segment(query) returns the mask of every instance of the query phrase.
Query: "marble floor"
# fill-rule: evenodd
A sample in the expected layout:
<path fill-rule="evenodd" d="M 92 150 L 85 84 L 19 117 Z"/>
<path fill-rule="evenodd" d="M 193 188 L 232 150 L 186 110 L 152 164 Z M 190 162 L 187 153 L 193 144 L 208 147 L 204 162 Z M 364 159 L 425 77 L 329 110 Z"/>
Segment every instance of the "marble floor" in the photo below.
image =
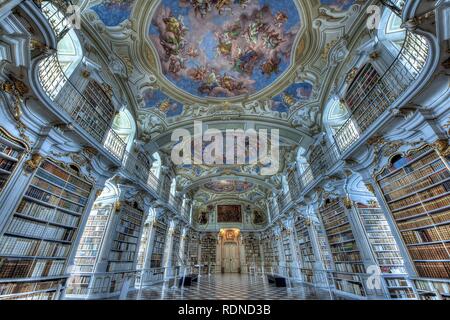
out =
<path fill-rule="evenodd" d="M 200 278 L 198 283 L 194 283 L 192 287 L 185 287 L 184 289 L 171 287 L 166 284 L 161 284 L 156 286 L 144 288 L 140 291 L 131 292 L 127 298 L 131 300 L 329 300 L 330 296 L 327 291 L 317 290 L 310 287 L 297 284 L 289 288 L 278 288 L 273 285 L 268 283 L 266 279 L 260 276 L 233 274 L 219 274 L 215 275 L 205 275 Z"/>

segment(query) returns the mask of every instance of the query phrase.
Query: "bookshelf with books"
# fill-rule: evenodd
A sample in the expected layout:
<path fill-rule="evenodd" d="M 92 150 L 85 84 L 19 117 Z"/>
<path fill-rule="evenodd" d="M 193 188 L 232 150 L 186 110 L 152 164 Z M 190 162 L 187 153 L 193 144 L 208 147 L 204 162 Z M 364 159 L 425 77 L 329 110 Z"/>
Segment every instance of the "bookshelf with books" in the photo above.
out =
<path fill-rule="evenodd" d="M 316 259 L 312 245 L 309 228 L 310 221 L 306 219 L 302 216 L 298 216 L 295 222 L 295 231 L 297 248 L 296 252 L 297 256 L 297 259 L 301 264 L 303 280 L 309 283 L 313 283 L 313 271 Z"/>
<path fill-rule="evenodd" d="M 294 259 L 291 244 L 291 238 L 290 240 L 291 235 L 291 231 L 289 230 L 283 230 L 282 233 L 282 240 L 283 256 L 286 268 L 287 267 L 291 267 L 294 261 Z"/>
<path fill-rule="evenodd" d="M 279 265 L 279 257 L 277 241 L 274 235 L 269 232 L 265 234 L 262 238 L 263 249 L 264 261 L 264 265 L 265 269 L 275 267 Z"/>
<path fill-rule="evenodd" d="M 23 293 L 29 289 L 48 286 L 46 292 L 56 291 L 65 284 L 67 277 L 68 260 L 78 233 L 92 189 L 92 184 L 80 174 L 76 167 L 67 166 L 48 159 L 43 161 L 32 178 L 26 191 L 4 229 L 0 241 L 0 282 L 2 286 Z M 36 290 L 36 298 L 43 297 L 48 297 L 51 295 L 41 295 Z M 33 293 L 29 291 L 29 299 L 33 298 Z M 50 288 L 49 284 L 56 285 Z"/>
<path fill-rule="evenodd" d="M 168 229 L 167 225 L 164 221 L 158 220 L 154 222 L 154 233 L 155 231 L 154 237 L 152 253 L 151 258 L 150 268 L 160 268 L 164 266 L 162 266 L 166 240 Z"/>
<path fill-rule="evenodd" d="M 415 269 L 416 286 L 422 298 L 429 298 L 434 293 L 428 288 L 446 288 L 450 282 L 450 172 L 448 168 L 448 159 L 441 157 L 430 145 L 425 145 L 420 148 L 409 151 L 406 155 L 394 155 L 389 164 L 376 176 L 378 186 L 393 220 L 408 252 Z"/>
<path fill-rule="evenodd" d="M 374 256 L 381 271 L 391 298 L 398 299 L 413 299 L 416 297 L 412 287 L 407 278 L 407 274 L 402 256 L 401 256 L 399 248 L 389 225 L 382 210 L 376 201 L 372 201 L 368 204 L 356 203 L 354 207 L 360 219 Z"/>
<path fill-rule="evenodd" d="M 348 216 L 346 208 L 342 199 L 327 199 L 322 207 L 319 208 L 319 212 L 330 247 L 334 269 L 333 278 L 335 287 L 339 291 L 349 293 L 358 296 L 366 296 L 363 284 L 359 275 L 365 273 L 365 267 L 362 256 L 352 230 L 352 226 Z"/>
<path fill-rule="evenodd" d="M 205 234 L 203 235 L 202 235 L 200 240 L 201 250 L 201 257 L 200 262 L 202 265 L 215 266 L 216 262 L 217 246 L 217 241 L 216 237 L 212 234 Z"/>
<path fill-rule="evenodd" d="M 109 253 L 109 261 L 105 272 L 121 272 L 132 271 L 136 269 L 137 261 L 137 255 L 139 248 L 140 239 L 142 234 L 144 214 L 143 210 L 138 207 L 137 203 L 129 203 L 125 201 L 120 202 L 119 216 L 112 241 L 111 251 Z"/>
<path fill-rule="evenodd" d="M 180 257 L 180 248 L 181 234 L 179 229 L 177 228 L 176 227 L 173 234 L 172 245 L 172 266 L 175 267 L 180 265 L 181 263 L 182 265 L 182 257 Z"/>
<path fill-rule="evenodd" d="M 261 261 L 260 244 L 258 239 L 256 235 L 255 235 L 251 233 L 249 234 L 248 234 L 243 237 L 243 241 L 245 253 L 245 257 L 246 261 L 248 267 L 260 267 L 261 265 Z"/>
<path fill-rule="evenodd" d="M 320 223 L 316 223 L 318 224 L 314 224 L 314 229 L 316 233 L 321 261 L 325 270 L 332 270 L 332 259 L 331 250 L 329 246 L 327 236 L 324 228 L 322 224 Z"/>
<path fill-rule="evenodd" d="M 199 263 L 199 258 L 198 260 L 199 254 L 199 238 L 197 233 L 191 231 L 189 239 L 185 242 L 189 242 L 188 249 L 188 262 L 191 266 L 198 265 Z"/>
<path fill-rule="evenodd" d="M 24 143 L 8 134 L 7 131 L 0 127 L 0 195 L 9 181 L 22 158 L 25 153 L 26 153 L 27 147 Z"/>
<path fill-rule="evenodd" d="M 138 256 L 137 265 L 137 270 L 141 270 L 146 268 L 145 267 L 147 256 L 147 252 L 149 249 L 151 238 L 153 224 L 152 224 L 150 219 L 147 219 L 147 221 L 145 221 L 140 241 Z"/>

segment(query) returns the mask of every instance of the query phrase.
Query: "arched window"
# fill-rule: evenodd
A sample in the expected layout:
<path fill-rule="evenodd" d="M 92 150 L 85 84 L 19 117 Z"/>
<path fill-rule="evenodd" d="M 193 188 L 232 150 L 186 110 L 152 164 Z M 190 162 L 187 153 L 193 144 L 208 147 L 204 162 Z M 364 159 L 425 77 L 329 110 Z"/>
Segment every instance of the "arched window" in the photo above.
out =
<path fill-rule="evenodd" d="M 397 55 L 401 48 L 405 39 L 406 34 L 405 30 L 402 25 L 402 19 L 396 14 L 390 10 L 386 9 L 381 19 L 380 23 L 380 27 L 378 31 L 378 36 L 383 44 L 393 55 Z"/>
<path fill-rule="evenodd" d="M 308 184 L 314 180 L 314 176 L 313 175 L 309 164 L 307 160 L 304 155 L 306 151 L 304 148 L 299 148 L 297 155 L 296 164 L 297 162 L 297 168 L 299 175 L 300 179 L 304 186 L 308 185 Z"/>
<path fill-rule="evenodd" d="M 59 62 L 63 71 L 67 78 L 69 78 L 82 60 L 83 56 L 83 51 L 79 40 L 74 30 L 70 30 L 58 43 L 57 52 Z"/>
<path fill-rule="evenodd" d="M 133 118 L 130 112 L 127 109 L 120 111 L 118 115 L 114 119 L 112 127 L 113 129 L 125 143 L 127 146 L 126 150 L 129 151 L 133 145 L 136 132 L 136 126 Z"/>
<path fill-rule="evenodd" d="M 330 100 L 325 109 L 324 116 L 324 125 L 328 140 L 333 143 L 336 142 L 340 150 L 344 150 L 353 141 L 359 137 L 358 131 L 354 121 L 346 105 L 336 97 Z M 346 125 L 345 129 L 350 134 L 346 135 L 337 134 L 344 125 Z"/>
<path fill-rule="evenodd" d="M 170 189 L 170 195 L 175 196 L 176 194 L 176 178 L 173 178 L 172 181 Z"/>
<path fill-rule="evenodd" d="M 153 165 L 152 166 L 151 171 L 156 178 L 158 179 L 160 178 L 161 168 L 162 163 L 161 162 L 161 158 L 158 152 L 155 152 L 152 156 L 153 161 Z"/>

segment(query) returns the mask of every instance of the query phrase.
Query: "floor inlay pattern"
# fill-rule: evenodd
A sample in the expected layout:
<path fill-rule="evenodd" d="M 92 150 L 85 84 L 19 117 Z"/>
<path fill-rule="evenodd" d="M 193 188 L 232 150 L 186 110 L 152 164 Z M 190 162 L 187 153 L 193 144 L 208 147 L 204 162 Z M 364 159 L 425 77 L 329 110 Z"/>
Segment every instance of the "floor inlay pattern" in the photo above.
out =
<path fill-rule="evenodd" d="M 202 276 L 197 283 L 183 289 L 170 287 L 166 284 L 143 288 L 141 292 L 137 291 L 133 292 L 128 295 L 128 299 L 133 300 L 327 300 L 331 298 L 326 291 L 318 291 L 308 286 L 296 285 L 291 288 L 278 288 L 266 282 L 268 281 L 260 276 L 256 276 L 233 274 Z"/>

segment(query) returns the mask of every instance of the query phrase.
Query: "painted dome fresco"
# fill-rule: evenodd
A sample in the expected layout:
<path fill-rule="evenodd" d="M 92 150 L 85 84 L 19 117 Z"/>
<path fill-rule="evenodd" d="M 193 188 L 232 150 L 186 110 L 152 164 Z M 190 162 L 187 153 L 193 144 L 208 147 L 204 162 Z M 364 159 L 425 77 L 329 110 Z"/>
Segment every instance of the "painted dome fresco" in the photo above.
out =
<path fill-rule="evenodd" d="M 272 85 L 290 68 L 292 55 L 301 25 L 299 10 L 295 1 L 285 0 L 161 0 L 153 13 L 149 30 L 149 39 L 158 56 L 162 73 L 169 82 L 188 94 L 202 98 L 226 98 L 252 95 Z"/>

